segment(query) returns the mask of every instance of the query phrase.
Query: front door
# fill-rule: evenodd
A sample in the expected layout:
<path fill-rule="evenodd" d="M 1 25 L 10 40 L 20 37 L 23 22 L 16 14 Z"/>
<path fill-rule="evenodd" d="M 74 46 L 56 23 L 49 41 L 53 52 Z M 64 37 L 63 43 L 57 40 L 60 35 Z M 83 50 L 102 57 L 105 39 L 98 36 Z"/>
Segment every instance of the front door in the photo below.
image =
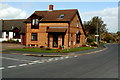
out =
<path fill-rule="evenodd" d="M 53 47 L 58 47 L 58 36 L 59 35 L 55 34 L 53 36 Z"/>

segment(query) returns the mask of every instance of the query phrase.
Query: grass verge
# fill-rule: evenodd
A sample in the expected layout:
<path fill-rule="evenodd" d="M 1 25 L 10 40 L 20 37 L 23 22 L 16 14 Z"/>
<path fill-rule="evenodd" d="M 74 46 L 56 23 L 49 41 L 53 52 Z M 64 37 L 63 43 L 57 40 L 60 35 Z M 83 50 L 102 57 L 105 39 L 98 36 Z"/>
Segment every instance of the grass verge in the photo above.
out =
<path fill-rule="evenodd" d="M 94 47 L 81 47 L 79 48 L 73 48 L 61 50 L 62 49 L 53 49 L 47 50 L 43 50 L 40 48 L 30 48 L 16 49 L 10 49 L 8 50 L 19 51 L 24 51 L 31 52 L 35 52 L 48 53 L 67 53 L 72 52 L 81 51 L 85 50 L 94 49 Z"/>

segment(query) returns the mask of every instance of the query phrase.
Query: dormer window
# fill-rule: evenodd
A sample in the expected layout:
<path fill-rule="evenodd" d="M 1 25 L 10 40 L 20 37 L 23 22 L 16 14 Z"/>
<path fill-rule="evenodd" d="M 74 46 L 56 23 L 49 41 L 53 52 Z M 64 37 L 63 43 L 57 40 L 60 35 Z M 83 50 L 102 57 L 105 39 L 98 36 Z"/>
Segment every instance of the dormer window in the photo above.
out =
<path fill-rule="evenodd" d="M 64 18 L 65 14 L 62 14 L 58 17 L 60 18 Z"/>
<path fill-rule="evenodd" d="M 32 25 L 38 25 L 38 19 L 32 19 Z"/>
<path fill-rule="evenodd" d="M 38 21 L 40 20 L 36 19 L 32 19 L 32 23 L 30 24 L 32 24 L 31 29 L 39 29 L 39 22 Z"/>

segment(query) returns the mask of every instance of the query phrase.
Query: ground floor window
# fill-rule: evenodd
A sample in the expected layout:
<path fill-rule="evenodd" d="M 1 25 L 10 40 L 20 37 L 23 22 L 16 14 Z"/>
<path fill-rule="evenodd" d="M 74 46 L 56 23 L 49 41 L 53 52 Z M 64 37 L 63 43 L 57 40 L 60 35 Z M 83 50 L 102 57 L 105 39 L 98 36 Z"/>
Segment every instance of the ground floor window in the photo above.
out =
<path fill-rule="evenodd" d="M 31 40 L 33 41 L 37 41 L 37 33 L 32 33 L 31 36 Z"/>

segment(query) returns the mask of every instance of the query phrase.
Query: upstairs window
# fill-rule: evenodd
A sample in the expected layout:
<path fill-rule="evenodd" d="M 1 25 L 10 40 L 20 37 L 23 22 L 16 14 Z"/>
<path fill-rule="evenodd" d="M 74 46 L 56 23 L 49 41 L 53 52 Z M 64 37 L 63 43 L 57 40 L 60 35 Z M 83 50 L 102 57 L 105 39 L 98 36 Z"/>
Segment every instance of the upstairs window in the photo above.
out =
<path fill-rule="evenodd" d="M 36 19 L 32 19 L 32 24 L 31 29 L 39 29 L 39 22 L 38 21 L 40 20 Z"/>
<path fill-rule="evenodd" d="M 61 14 L 58 18 L 64 18 L 65 14 Z"/>
<path fill-rule="evenodd" d="M 32 33 L 31 37 L 31 41 L 37 41 L 37 33 Z"/>

